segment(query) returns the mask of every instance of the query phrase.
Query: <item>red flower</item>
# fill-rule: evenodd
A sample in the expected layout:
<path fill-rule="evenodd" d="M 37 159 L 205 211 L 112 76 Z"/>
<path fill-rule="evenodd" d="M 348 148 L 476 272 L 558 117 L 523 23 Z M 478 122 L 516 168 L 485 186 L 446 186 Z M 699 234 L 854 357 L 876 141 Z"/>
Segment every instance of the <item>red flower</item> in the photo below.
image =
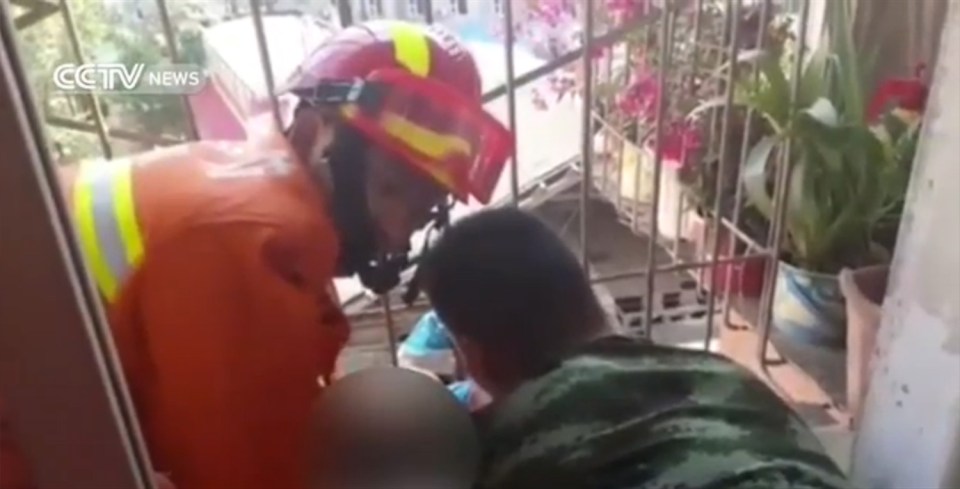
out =
<path fill-rule="evenodd" d="M 541 0 L 537 6 L 532 11 L 532 16 L 552 27 L 556 27 L 560 25 L 566 20 L 570 11 L 570 6 L 564 0 Z"/>
<path fill-rule="evenodd" d="M 651 9 L 651 0 L 607 0 L 606 5 L 607 10 L 616 18 L 621 22 L 629 20 L 639 16 L 643 16 L 649 14 Z"/>
<path fill-rule="evenodd" d="M 609 48 L 600 46 L 601 47 L 593 47 L 591 51 L 591 55 L 592 59 L 603 59 L 609 51 Z"/>
<path fill-rule="evenodd" d="M 901 109 L 914 112 L 924 112 L 929 90 L 922 77 L 925 66 L 920 63 L 913 78 L 899 79 L 888 79 L 882 82 L 870 102 L 867 113 L 867 117 L 870 122 L 874 122 L 879 118 L 893 109 Z"/>
<path fill-rule="evenodd" d="M 700 148 L 702 143 L 700 131 L 695 125 L 687 122 L 675 122 L 668 125 L 662 137 L 662 141 L 661 145 L 663 162 L 676 169 L 681 169 L 691 162 L 692 159 Z M 656 141 L 651 141 L 650 144 L 655 149 Z"/>
<path fill-rule="evenodd" d="M 641 66 L 634 75 L 631 83 L 621 95 L 618 102 L 619 108 L 627 115 L 634 117 L 639 117 L 645 120 L 649 120 L 655 117 L 655 112 L 660 95 L 660 88 L 656 73 Z"/>

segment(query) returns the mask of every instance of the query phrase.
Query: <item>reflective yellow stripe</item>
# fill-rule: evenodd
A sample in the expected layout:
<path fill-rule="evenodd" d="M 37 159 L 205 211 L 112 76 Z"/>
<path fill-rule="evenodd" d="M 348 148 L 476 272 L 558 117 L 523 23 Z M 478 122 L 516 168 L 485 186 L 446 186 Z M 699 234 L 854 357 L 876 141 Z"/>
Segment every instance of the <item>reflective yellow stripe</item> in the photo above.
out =
<path fill-rule="evenodd" d="M 394 137 L 404 142 L 412 149 L 432 159 L 438 159 L 451 154 L 459 153 L 470 156 L 472 147 L 468 141 L 461 137 L 441 134 L 412 123 L 408 120 L 395 114 L 387 113 L 382 116 L 381 123 L 386 131 Z"/>
<path fill-rule="evenodd" d="M 135 211 L 132 183 L 132 165 L 123 163 L 118 169 L 113 185 L 114 213 L 118 226 L 128 265 L 132 268 L 138 266 L 143 254 L 143 243 Z"/>
<path fill-rule="evenodd" d="M 395 58 L 412 73 L 425 78 L 430 72 L 431 62 L 429 39 L 420 28 L 412 24 L 398 22 L 390 29 L 394 45 Z"/>
<path fill-rule="evenodd" d="M 81 164 L 74 190 L 74 217 L 86 262 L 104 298 L 109 302 L 115 299 L 120 286 L 140 262 L 144 253 L 144 246 L 137 219 L 132 184 L 132 163 L 127 160 L 88 162 Z"/>
<path fill-rule="evenodd" d="M 74 192 L 74 217 L 83 253 L 89 268 L 102 294 L 109 302 L 116 296 L 117 282 L 108 265 L 99 245 L 96 228 L 96 213 L 94 207 L 93 189 L 88 180 L 92 178 L 93 162 L 81 163 Z"/>

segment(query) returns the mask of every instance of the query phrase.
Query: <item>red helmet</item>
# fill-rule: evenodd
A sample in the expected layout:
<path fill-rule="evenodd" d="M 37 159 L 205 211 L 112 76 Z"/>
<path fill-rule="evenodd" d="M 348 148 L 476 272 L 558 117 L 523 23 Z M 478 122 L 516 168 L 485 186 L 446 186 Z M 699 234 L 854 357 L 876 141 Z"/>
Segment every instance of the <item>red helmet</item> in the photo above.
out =
<path fill-rule="evenodd" d="M 308 57 L 284 86 L 283 91 L 294 93 L 309 105 L 338 105 L 345 121 L 445 187 L 462 202 L 470 195 L 484 203 L 488 202 L 507 158 L 512 154 L 513 142 L 508 130 L 482 108 L 480 75 L 472 55 L 452 33 L 439 26 L 427 26 L 398 21 L 374 21 L 349 27 L 336 33 Z"/>

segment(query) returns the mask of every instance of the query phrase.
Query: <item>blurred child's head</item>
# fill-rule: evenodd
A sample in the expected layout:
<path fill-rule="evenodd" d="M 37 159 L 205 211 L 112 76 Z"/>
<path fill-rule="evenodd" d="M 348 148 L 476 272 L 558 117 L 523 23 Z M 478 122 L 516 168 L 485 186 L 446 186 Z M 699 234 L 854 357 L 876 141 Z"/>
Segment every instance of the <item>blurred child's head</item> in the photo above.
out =
<path fill-rule="evenodd" d="M 313 489 L 337 488 L 342 489 L 466 489 L 472 485 L 477 468 L 479 446 L 469 414 L 440 383 L 419 373 L 397 368 L 374 368 L 360 371 L 343 378 L 324 390 L 314 411 L 312 441 L 315 456 L 311 463 L 311 481 Z"/>
<path fill-rule="evenodd" d="M 453 224 L 430 251 L 422 266 L 423 285 L 437 314 L 452 335 L 465 361 L 468 375 L 496 399 L 508 393 L 525 380 L 539 376 L 553 368 L 574 349 L 591 339 L 610 332 L 604 313 L 578 260 L 557 235 L 535 216 L 516 209 L 500 209 L 480 212 Z"/>

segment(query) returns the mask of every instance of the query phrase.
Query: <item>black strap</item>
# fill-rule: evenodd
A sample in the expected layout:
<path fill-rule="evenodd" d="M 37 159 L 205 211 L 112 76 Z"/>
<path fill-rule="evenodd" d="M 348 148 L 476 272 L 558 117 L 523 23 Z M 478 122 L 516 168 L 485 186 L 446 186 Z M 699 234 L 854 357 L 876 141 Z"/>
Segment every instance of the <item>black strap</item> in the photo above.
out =
<path fill-rule="evenodd" d="M 407 287 L 402 296 L 403 301 L 407 307 L 411 307 L 421 292 L 421 280 L 419 263 L 427 254 L 434 232 L 442 233 L 449 224 L 449 212 L 453 205 L 453 202 L 445 202 L 438 207 L 434 212 L 434 217 L 425 234 L 419 255 L 410 259 L 410 265 L 417 266 L 414 274 L 408 282 Z"/>
<path fill-rule="evenodd" d="M 386 87 L 382 84 L 357 79 L 346 81 L 326 81 L 309 88 L 297 88 L 290 91 L 295 95 L 305 104 L 314 107 L 334 106 L 348 104 L 357 104 L 365 112 L 376 112 L 382 105 L 386 92 Z"/>

